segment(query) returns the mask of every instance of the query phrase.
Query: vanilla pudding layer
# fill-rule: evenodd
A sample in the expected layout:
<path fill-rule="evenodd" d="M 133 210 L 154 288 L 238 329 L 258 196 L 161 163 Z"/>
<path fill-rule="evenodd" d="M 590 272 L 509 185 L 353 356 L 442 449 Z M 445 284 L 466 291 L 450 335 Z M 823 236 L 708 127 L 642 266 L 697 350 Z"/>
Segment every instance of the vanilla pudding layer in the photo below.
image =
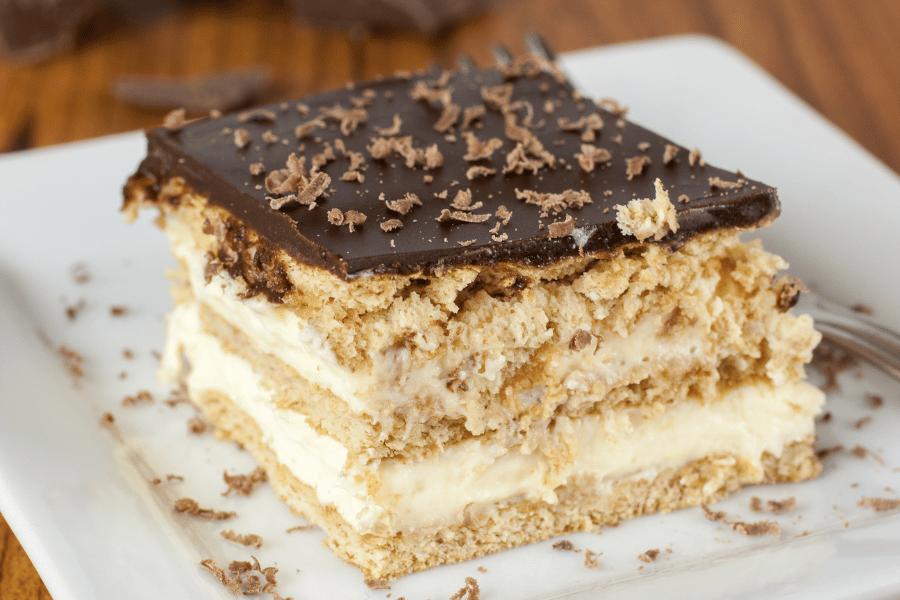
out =
<path fill-rule="evenodd" d="M 255 274 L 224 267 L 231 256 L 243 252 L 233 241 L 236 232 L 253 247 L 259 241 L 232 218 L 204 205 L 203 199 L 187 193 L 179 197 L 179 205 L 157 204 L 170 214 L 162 222 L 184 267 L 185 286 L 176 296 L 202 303 L 205 324 L 271 377 L 269 387 L 285 382 L 276 401 L 307 416 L 317 432 L 345 440 L 351 453 L 373 459 L 388 456 L 426 456 L 461 440 L 489 432 L 507 446 L 538 444 L 557 416 L 609 415 L 613 409 L 639 405 L 646 414 L 657 414 L 674 401 L 688 399 L 707 404 L 747 381 L 780 385 L 798 381 L 818 339 L 809 319 L 774 311 L 775 295 L 770 282 L 784 262 L 753 244 L 744 244 L 733 234 L 711 234 L 690 242 L 675 253 L 656 246 L 636 247 L 616 257 L 574 260 L 543 271 L 512 265 L 457 268 L 435 277 L 372 276 L 345 282 L 325 272 L 277 258 L 289 283 L 279 282 L 279 303 L 258 290 L 275 276 L 261 267 Z"/>
<path fill-rule="evenodd" d="M 647 414 L 638 407 L 617 409 L 614 418 L 589 415 L 576 420 L 559 416 L 536 444 L 511 447 L 488 438 L 471 438 L 444 448 L 444 452 L 421 460 L 382 459 L 363 464 L 354 460 L 342 443 L 309 427 L 304 416 L 293 410 L 280 408 L 249 362 L 227 351 L 217 337 L 203 331 L 197 304 L 181 303 L 171 316 L 165 364 L 174 368 L 182 354 L 188 363 L 186 380 L 191 397 L 201 404 L 204 397 L 224 397 L 259 428 L 262 445 L 301 483 L 315 490 L 315 503 L 335 512 L 356 533 L 383 536 L 445 527 L 492 512 L 500 503 L 518 501 L 558 504 L 558 490 L 576 484 L 581 493 L 603 495 L 612 481 L 655 479 L 659 473 L 712 457 L 729 457 L 743 465 L 745 483 L 764 480 L 763 456 L 780 457 L 784 448 L 811 440 L 814 418 L 823 404 L 822 392 L 803 382 L 776 387 L 763 383 L 738 387 L 714 403 L 684 402 L 673 404 L 659 414 Z M 714 483 L 699 492 L 705 499 L 718 493 L 718 484 Z M 453 481 L 452 494 L 445 486 Z"/>

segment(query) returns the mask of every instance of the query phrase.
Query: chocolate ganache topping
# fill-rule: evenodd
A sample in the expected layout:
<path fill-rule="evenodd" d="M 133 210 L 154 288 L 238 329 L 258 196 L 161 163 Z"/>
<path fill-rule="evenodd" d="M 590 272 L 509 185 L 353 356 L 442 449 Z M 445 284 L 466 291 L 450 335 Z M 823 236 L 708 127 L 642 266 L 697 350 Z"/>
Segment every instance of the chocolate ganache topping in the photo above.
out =
<path fill-rule="evenodd" d="M 345 279 L 371 273 L 430 273 L 455 265 L 513 262 L 542 266 L 577 255 L 607 255 L 638 241 L 616 226 L 616 206 L 655 195 L 654 182 L 659 178 L 677 210 L 678 229 L 653 242 L 676 248 L 695 235 L 721 228 L 751 228 L 775 219 L 780 209 L 775 189 L 704 163 L 701 156 L 623 118 L 624 112 L 614 102 L 585 100 L 565 79 L 554 64 L 530 56 L 505 69 L 399 74 L 304 99 L 148 132 L 148 155 L 137 174 L 162 187 L 170 177 L 181 177 L 212 204 L 225 208 L 268 241 L 304 263 L 324 268 Z"/>

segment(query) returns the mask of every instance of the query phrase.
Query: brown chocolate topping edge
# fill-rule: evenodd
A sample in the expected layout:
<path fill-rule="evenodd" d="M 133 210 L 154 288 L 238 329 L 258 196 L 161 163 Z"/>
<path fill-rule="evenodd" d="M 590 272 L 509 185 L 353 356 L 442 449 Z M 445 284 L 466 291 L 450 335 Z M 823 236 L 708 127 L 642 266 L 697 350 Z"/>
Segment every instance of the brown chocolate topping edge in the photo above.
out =
<path fill-rule="evenodd" d="M 574 155 L 581 151 L 581 132 L 560 131 L 556 118 L 541 120 L 541 111 L 534 111 L 533 135 L 559 162 L 551 169 L 546 162 L 536 173 L 502 174 L 508 155 L 518 143 L 509 137 L 509 112 L 517 115 L 514 124 L 521 128 L 527 120 L 527 107 L 509 110 L 506 117 L 490 107 L 472 130 L 481 141 L 497 137 L 505 142 L 490 160 L 465 161 L 466 143 L 455 127 L 456 140 L 432 128 L 443 112 L 441 101 L 413 100 L 408 93 L 420 81 L 432 86 L 441 73 L 389 78 L 304 99 L 309 115 L 274 105 L 265 107 L 278 115 L 272 123 L 241 122 L 236 115 L 192 123 L 176 133 L 159 128 L 148 132 L 148 155 L 133 179 L 148 178 L 157 189 L 175 175 L 249 226 L 269 242 L 302 263 L 324 268 L 346 280 L 369 273 L 401 274 L 428 273 L 455 266 L 507 262 L 543 266 L 580 254 L 608 255 L 638 241 L 618 230 L 614 207 L 636 198 L 654 197 L 653 183 L 658 176 L 672 198 L 687 195 L 691 203 L 677 205 L 678 230 L 655 242 L 675 250 L 696 235 L 719 229 L 749 229 L 772 221 L 781 210 L 775 189 L 748 179 L 739 187 L 719 188 L 708 185 L 710 180 L 736 182 L 740 176 L 709 165 L 688 165 L 687 150 L 667 164 L 661 159 L 670 141 L 632 123 L 617 128 L 616 116 L 577 96 L 568 84 L 559 82 L 549 73 L 510 78 L 515 87 L 510 100 L 540 107 L 546 100 L 559 102 L 554 116 L 573 122 L 596 112 L 606 123 L 594 144 L 611 152 L 610 162 L 584 173 Z M 321 169 L 332 177 L 329 193 L 312 211 L 303 206 L 273 211 L 261 176 L 250 175 L 248 165 L 261 161 L 269 172 L 284 167 L 290 152 L 309 159 L 340 140 L 348 151 L 365 155 L 365 183 L 339 180 L 349 163 L 341 153 Z M 392 155 L 379 162 L 366 149 L 378 135 L 374 127 L 389 127 L 398 112 L 404 121 L 400 136 L 413 135 L 412 147 L 424 149 L 436 143 L 445 160 L 438 169 L 410 168 L 401 156 Z M 461 189 L 471 189 L 473 201 L 485 204 L 477 213 L 495 213 L 501 204 L 512 210 L 513 219 L 499 229 L 509 237 L 501 243 L 491 240 L 496 218 L 480 223 L 439 222 L 437 218 Z M 351 98 L 363 96 L 368 91 L 367 118 L 348 134 L 332 118 L 310 138 L 296 140 L 295 126 L 336 105 L 351 109 Z M 483 104 L 481 88 L 510 82 L 501 72 L 491 70 L 452 74 L 446 86 L 452 103 L 465 107 Z M 555 193 L 579 189 L 589 193 L 593 201 L 581 207 L 550 215 L 515 198 L 516 188 Z M 414 192 L 424 203 L 400 218 L 404 227 L 385 232 L 379 224 L 398 217 L 385 206 L 384 200 L 396 200 Z M 367 214 L 370 218 L 353 232 L 328 224 L 326 214 L 333 207 Z M 640 142 L 653 159 L 640 175 L 629 179 L 626 164 Z M 572 235 L 552 239 L 546 226 L 571 214 L 577 224 Z M 224 130 L 245 126 L 253 139 L 245 149 L 237 148 Z M 464 173 L 473 165 L 496 168 L 496 175 L 469 182 Z M 262 141 L 263 130 L 271 130 L 289 143 L 269 144 Z"/>

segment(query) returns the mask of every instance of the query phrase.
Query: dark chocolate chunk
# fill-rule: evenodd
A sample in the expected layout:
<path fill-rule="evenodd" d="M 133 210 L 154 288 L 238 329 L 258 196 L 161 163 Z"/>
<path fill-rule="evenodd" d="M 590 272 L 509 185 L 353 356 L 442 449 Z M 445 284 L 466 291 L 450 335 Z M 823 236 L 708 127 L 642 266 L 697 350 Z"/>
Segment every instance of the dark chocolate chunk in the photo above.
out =
<path fill-rule="evenodd" d="M 119 101 L 143 107 L 163 109 L 184 108 L 192 112 L 205 113 L 212 110 L 227 111 L 247 105 L 268 88 L 271 82 L 271 74 L 267 68 L 258 66 L 235 71 L 210 73 L 203 76 L 180 79 L 164 77 L 120 76 L 111 83 L 111 92 Z M 236 124 L 253 120 L 263 125 L 269 122 L 256 118 L 248 120 L 248 113 L 229 119 L 229 124 Z M 270 111 L 254 113 L 258 115 L 274 114 L 275 109 L 270 107 Z"/>
<path fill-rule="evenodd" d="M 0 2 L 0 52 L 11 60 L 29 63 L 35 63 L 45 60 L 55 54 L 72 48 L 80 29 L 94 18 L 108 3 L 103 0 L 43 0 L 39 1 L 4 0 Z"/>

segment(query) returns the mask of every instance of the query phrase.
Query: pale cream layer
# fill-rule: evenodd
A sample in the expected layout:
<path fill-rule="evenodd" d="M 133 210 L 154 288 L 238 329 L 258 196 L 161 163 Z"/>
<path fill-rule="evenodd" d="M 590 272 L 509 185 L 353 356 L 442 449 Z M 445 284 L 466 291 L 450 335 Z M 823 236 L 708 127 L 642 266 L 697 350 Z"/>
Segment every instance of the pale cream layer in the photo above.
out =
<path fill-rule="evenodd" d="M 288 308 L 274 305 L 259 297 L 239 301 L 243 284 L 221 273 L 212 276 L 208 283 L 205 277 L 207 257 L 194 246 L 189 227 L 171 217 L 165 224 L 174 252 L 188 267 L 191 287 L 196 298 L 245 335 L 259 352 L 274 355 L 304 378 L 339 397 L 353 413 L 366 415 L 377 421 L 385 421 L 402 411 L 406 419 L 425 418 L 437 413 L 452 419 L 465 418 L 467 429 L 477 436 L 485 432 L 484 405 L 477 393 L 448 388 L 446 374 L 452 372 L 459 383 L 474 375 L 464 369 L 467 353 L 445 354 L 423 365 L 410 366 L 409 350 L 404 348 L 371 353 L 377 362 L 372 373 L 353 372 L 340 364 L 326 340 Z M 587 393 L 599 382 L 601 387 L 619 385 L 624 377 L 635 369 L 678 362 L 693 364 L 701 357 L 716 356 L 709 334 L 709 322 L 695 325 L 661 340 L 658 334 L 667 315 L 647 317 L 627 335 L 612 334 L 597 347 L 592 346 L 581 352 L 565 352 L 555 358 L 548 377 L 561 382 L 568 391 Z M 485 360 L 479 364 L 477 376 L 492 381 L 501 381 L 509 364 L 502 348 L 483 347 Z M 722 301 L 715 297 L 716 278 L 697 280 L 692 295 L 709 307 L 709 320 L 715 320 L 724 309 Z M 789 321 L 798 333 L 794 338 L 805 339 L 811 329 L 808 317 Z M 402 381 L 384 381 L 385 373 L 393 372 L 405 364 Z M 524 400 L 543 401 L 543 388 L 539 387 L 523 395 Z M 429 415 L 419 415 L 416 407 L 429 406 Z M 541 334 L 548 340 L 554 334 L 551 327 Z M 578 326 L 590 330 L 590 316 L 586 316 L 587 322 Z M 792 332 L 782 332 L 789 340 Z"/>
<path fill-rule="evenodd" d="M 299 413 L 277 408 L 270 392 L 261 386 L 261 379 L 247 361 L 226 352 L 216 338 L 202 331 L 197 303 L 182 303 L 170 314 L 165 362 L 173 372 L 182 351 L 192 366 L 187 382 L 193 394 L 215 391 L 228 397 L 260 426 L 266 443 L 299 480 L 315 488 L 320 504 L 333 506 L 349 525 L 362 533 L 403 531 L 460 521 L 465 509 L 477 513 L 505 500 L 536 499 L 556 502 L 554 489 L 568 481 L 591 482 L 599 493 L 613 479 L 628 477 L 653 478 L 658 471 L 708 456 L 728 455 L 744 459 L 761 468 L 760 459 L 766 451 L 778 457 L 785 446 L 813 435 L 814 418 L 825 400 L 821 390 L 803 382 L 778 388 L 763 385 L 740 388 L 705 406 L 695 402 L 678 403 L 659 416 L 642 416 L 638 410 L 622 411 L 611 417 L 561 418 L 534 443 L 511 448 L 490 442 L 490 438 L 474 438 L 447 448 L 445 452 L 419 461 L 380 460 L 363 467 L 348 462 L 348 452 L 338 441 L 313 431 Z"/>

